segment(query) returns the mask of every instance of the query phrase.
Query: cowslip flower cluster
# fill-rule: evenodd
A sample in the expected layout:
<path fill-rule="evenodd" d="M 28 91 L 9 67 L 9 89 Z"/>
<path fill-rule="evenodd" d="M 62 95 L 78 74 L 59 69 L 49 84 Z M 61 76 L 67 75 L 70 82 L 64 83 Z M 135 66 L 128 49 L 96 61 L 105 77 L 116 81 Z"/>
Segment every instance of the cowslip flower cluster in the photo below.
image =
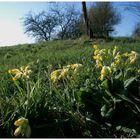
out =
<path fill-rule="evenodd" d="M 26 137 L 30 137 L 31 135 L 31 128 L 30 128 L 28 119 L 21 117 L 21 118 L 15 121 L 14 124 L 16 127 L 17 125 L 16 131 L 15 129 L 14 136 L 16 136 L 17 137 L 21 135 L 21 136 Z"/>
<path fill-rule="evenodd" d="M 29 66 L 23 66 L 21 67 L 19 68 L 21 69 L 10 69 L 9 68 L 8 73 L 12 75 L 12 79 L 15 81 L 19 79 L 20 78 L 29 78 L 29 76 L 32 72 L 33 71 L 29 70 Z"/>
<path fill-rule="evenodd" d="M 120 68 L 124 67 L 124 68 L 132 65 L 136 61 L 138 57 L 138 53 L 134 51 L 129 52 L 131 53 L 126 52 L 124 53 L 120 53 L 117 46 L 115 46 L 112 50 L 110 49 L 99 49 L 97 45 L 93 45 L 94 51 L 93 58 L 95 61 L 95 66 L 96 68 L 101 70 L 101 75 L 99 79 L 102 81 L 106 77 L 112 76 L 111 75 L 112 73 L 116 71 Z"/>
<path fill-rule="evenodd" d="M 70 65 L 65 66 L 61 69 L 59 69 L 52 72 L 50 76 L 53 83 L 55 83 L 59 80 L 66 78 L 71 74 L 76 74 L 78 71 L 80 67 L 81 69 L 82 65 L 83 64 L 72 64 Z"/>
<path fill-rule="evenodd" d="M 97 68 L 101 68 L 103 66 L 103 62 L 102 64 L 103 60 L 104 58 L 105 60 L 106 54 L 105 56 L 106 52 L 106 49 L 102 49 L 100 50 L 97 45 L 93 45 L 94 50 L 95 49 L 94 53 L 93 58 L 96 62 L 95 68 L 96 67 Z"/>
<path fill-rule="evenodd" d="M 131 64 L 135 63 L 135 61 L 136 61 L 138 57 L 138 53 L 134 51 L 130 51 L 132 52 L 128 54 L 128 60 L 127 61 Z"/>

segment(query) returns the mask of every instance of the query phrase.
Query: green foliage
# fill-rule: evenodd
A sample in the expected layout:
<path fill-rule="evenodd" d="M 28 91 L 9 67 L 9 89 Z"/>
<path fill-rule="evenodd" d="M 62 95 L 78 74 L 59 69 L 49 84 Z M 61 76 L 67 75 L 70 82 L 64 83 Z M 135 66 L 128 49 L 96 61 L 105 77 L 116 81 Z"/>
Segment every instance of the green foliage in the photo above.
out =
<path fill-rule="evenodd" d="M 140 123 L 139 119 L 140 111 L 140 75 L 138 71 L 140 63 L 136 61 L 134 64 L 126 67 L 119 66 L 116 71 L 113 71 L 110 76 L 106 76 L 102 81 L 100 80 L 101 68 L 97 69 L 95 60 L 93 60 L 93 49 L 90 41 L 67 40 L 65 41 L 54 41 L 42 42 L 39 44 L 23 45 L 4 48 L 0 48 L 1 57 L 0 62 L 1 65 L 0 70 L 1 80 L 0 87 L 0 126 L 1 130 L 0 133 L 1 137 L 15 137 L 14 134 L 16 128 L 14 124 L 18 119 L 23 117 L 28 119 L 31 130 L 31 137 L 51 137 L 56 138 L 76 137 L 80 138 L 84 137 L 107 138 L 111 137 L 114 138 L 126 138 L 139 137 L 140 133 Z M 69 76 L 54 83 L 51 80 L 50 74 L 57 69 L 64 69 L 64 66 L 80 63 L 82 66 L 75 75 L 71 72 Z M 29 69 L 33 71 L 28 76 L 27 73 L 22 74 L 17 80 L 13 81 L 12 78 L 17 76 L 18 72 L 14 75 L 8 73 L 8 70 L 19 69 L 21 72 L 21 66 L 29 66 Z M 132 45 L 119 47 L 120 54 L 133 50 L 140 53 L 139 47 L 133 47 L 140 45 L 136 43 Z M 112 48 L 112 42 L 108 43 L 100 43 L 100 48 Z M 103 60 L 104 64 L 110 64 L 114 59 L 110 56 Z"/>
<path fill-rule="evenodd" d="M 98 38 L 108 38 L 110 35 L 114 30 L 114 25 L 117 25 L 120 21 L 120 15 L 110 2 L 97 2 L 93 4 L 89 10 L 89 17 L 91 26 L 94 36 L 96 36 Z"/>

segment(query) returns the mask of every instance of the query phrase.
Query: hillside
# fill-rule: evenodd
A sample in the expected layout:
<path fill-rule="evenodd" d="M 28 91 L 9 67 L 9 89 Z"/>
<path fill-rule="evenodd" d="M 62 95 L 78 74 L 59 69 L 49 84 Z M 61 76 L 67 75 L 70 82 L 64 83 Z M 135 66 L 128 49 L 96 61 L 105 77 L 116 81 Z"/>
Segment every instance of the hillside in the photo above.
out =
<path fill-rule="evenodd" d="M 0 48 L 0 81 L 0 126 L 2 131 L 0 133 L 1 137 L 62 137 L 66 138 L 71 137 L 85 137 L 106 138 L 110 137 L 115 138 L 121 138 L 125 137 L 129 138 L 134 137 L 134 138 L 139 137 L 140 131 L 139 125 L 140 103 L 139 101 L 140 97 L 139 91 L 140 85 L 140 63 L 139 59 L 140 49 L 140 42 L 126 39 L 116 39 L 107 42 L 103 40 L 90 41 L 90 40 L 81 38 L 76 40 L 66 40 L 62 41 L 58 40 L 54 41 L 43 42 L 35 44 L 26 44 L 9 47 Z"/>

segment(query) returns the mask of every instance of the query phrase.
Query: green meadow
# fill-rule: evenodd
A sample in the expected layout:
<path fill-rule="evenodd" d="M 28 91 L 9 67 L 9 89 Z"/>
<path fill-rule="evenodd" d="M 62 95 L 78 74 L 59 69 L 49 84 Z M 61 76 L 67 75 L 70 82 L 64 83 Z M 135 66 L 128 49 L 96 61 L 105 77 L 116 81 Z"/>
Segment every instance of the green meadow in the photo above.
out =
<path fill-rule="evenodd" d="M 0 137 L 5 138 L 17 137 L 46 138 L 97 138 L 136 138 L 140 137 L 140 56 L 140 42 L 138 39 L 126 38 L 116 38 L 108 41 L 102 40 L 92 40 L 80 38 L 76 40 L 66 40 L 62 41 L 58 40 L 37 43 L 35 44 L 26 44 L 0 48 Z M 119 47 L 117 51 L 113 53 L 115 46 Z M 51 74 L 56 70 L 60 70 L 58 73 Z M 96 56 L 102 52 L 99 58 Z M 98 53 L 94 53 L 96 49 Z M 72 65 L 74 64 L 81 64 L 79 65 Z"/>

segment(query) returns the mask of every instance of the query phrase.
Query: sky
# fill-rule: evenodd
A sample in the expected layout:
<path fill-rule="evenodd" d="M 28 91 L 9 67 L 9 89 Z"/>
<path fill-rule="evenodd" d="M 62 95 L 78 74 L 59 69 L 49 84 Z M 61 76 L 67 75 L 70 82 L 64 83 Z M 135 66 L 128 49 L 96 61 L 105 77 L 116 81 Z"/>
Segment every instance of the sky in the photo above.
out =
<path fill-rule="evenodd" d="M 32 11 L 36 13 L 43 11 L 41 10 L 46 10 L 47 4 L 44 2 L 0 2 L 0 46 L 20 44 L 27 43 L 33 43 L 34 41 L 35 40 L 29 37 L 25 34 L 24 33 L 24 27 L 22 22 L 22 18 L 30 11 Z"/>
<path fill-rule="evenodd" d="M 24 34 L 24 27 L 22 21 L 23 21 L 22 18 L 30 11 L 37 13 L 42 11 L 44 10 L 48 10 L 49 7 L 48 6 L 47 2 L 43 1 L 37 2 L 30 1 L 30 2 L 8 2 L 4 2 L 0 1 L 0 46 L 7 46 L 20 44 L 29 43 L 34 43 L 35 41 L 34 39 Z M 116 26 L 115 27 L 116 30 L 114 35 L 117 36 L 130 36 L 133 30 L 134 26 L 137 21 L 137 18 L 129 12 L 125 10 L 124 12 L 124 6 L 121 6 L 123 2 L 120 3 L 116 1 L 115 6 L 120 13 L 122 17 L 121 23 Z M 80 5 L 77 1 L 76 3 L 77 7 L 80 11 L 81 7 L 81 3 Z"/>

